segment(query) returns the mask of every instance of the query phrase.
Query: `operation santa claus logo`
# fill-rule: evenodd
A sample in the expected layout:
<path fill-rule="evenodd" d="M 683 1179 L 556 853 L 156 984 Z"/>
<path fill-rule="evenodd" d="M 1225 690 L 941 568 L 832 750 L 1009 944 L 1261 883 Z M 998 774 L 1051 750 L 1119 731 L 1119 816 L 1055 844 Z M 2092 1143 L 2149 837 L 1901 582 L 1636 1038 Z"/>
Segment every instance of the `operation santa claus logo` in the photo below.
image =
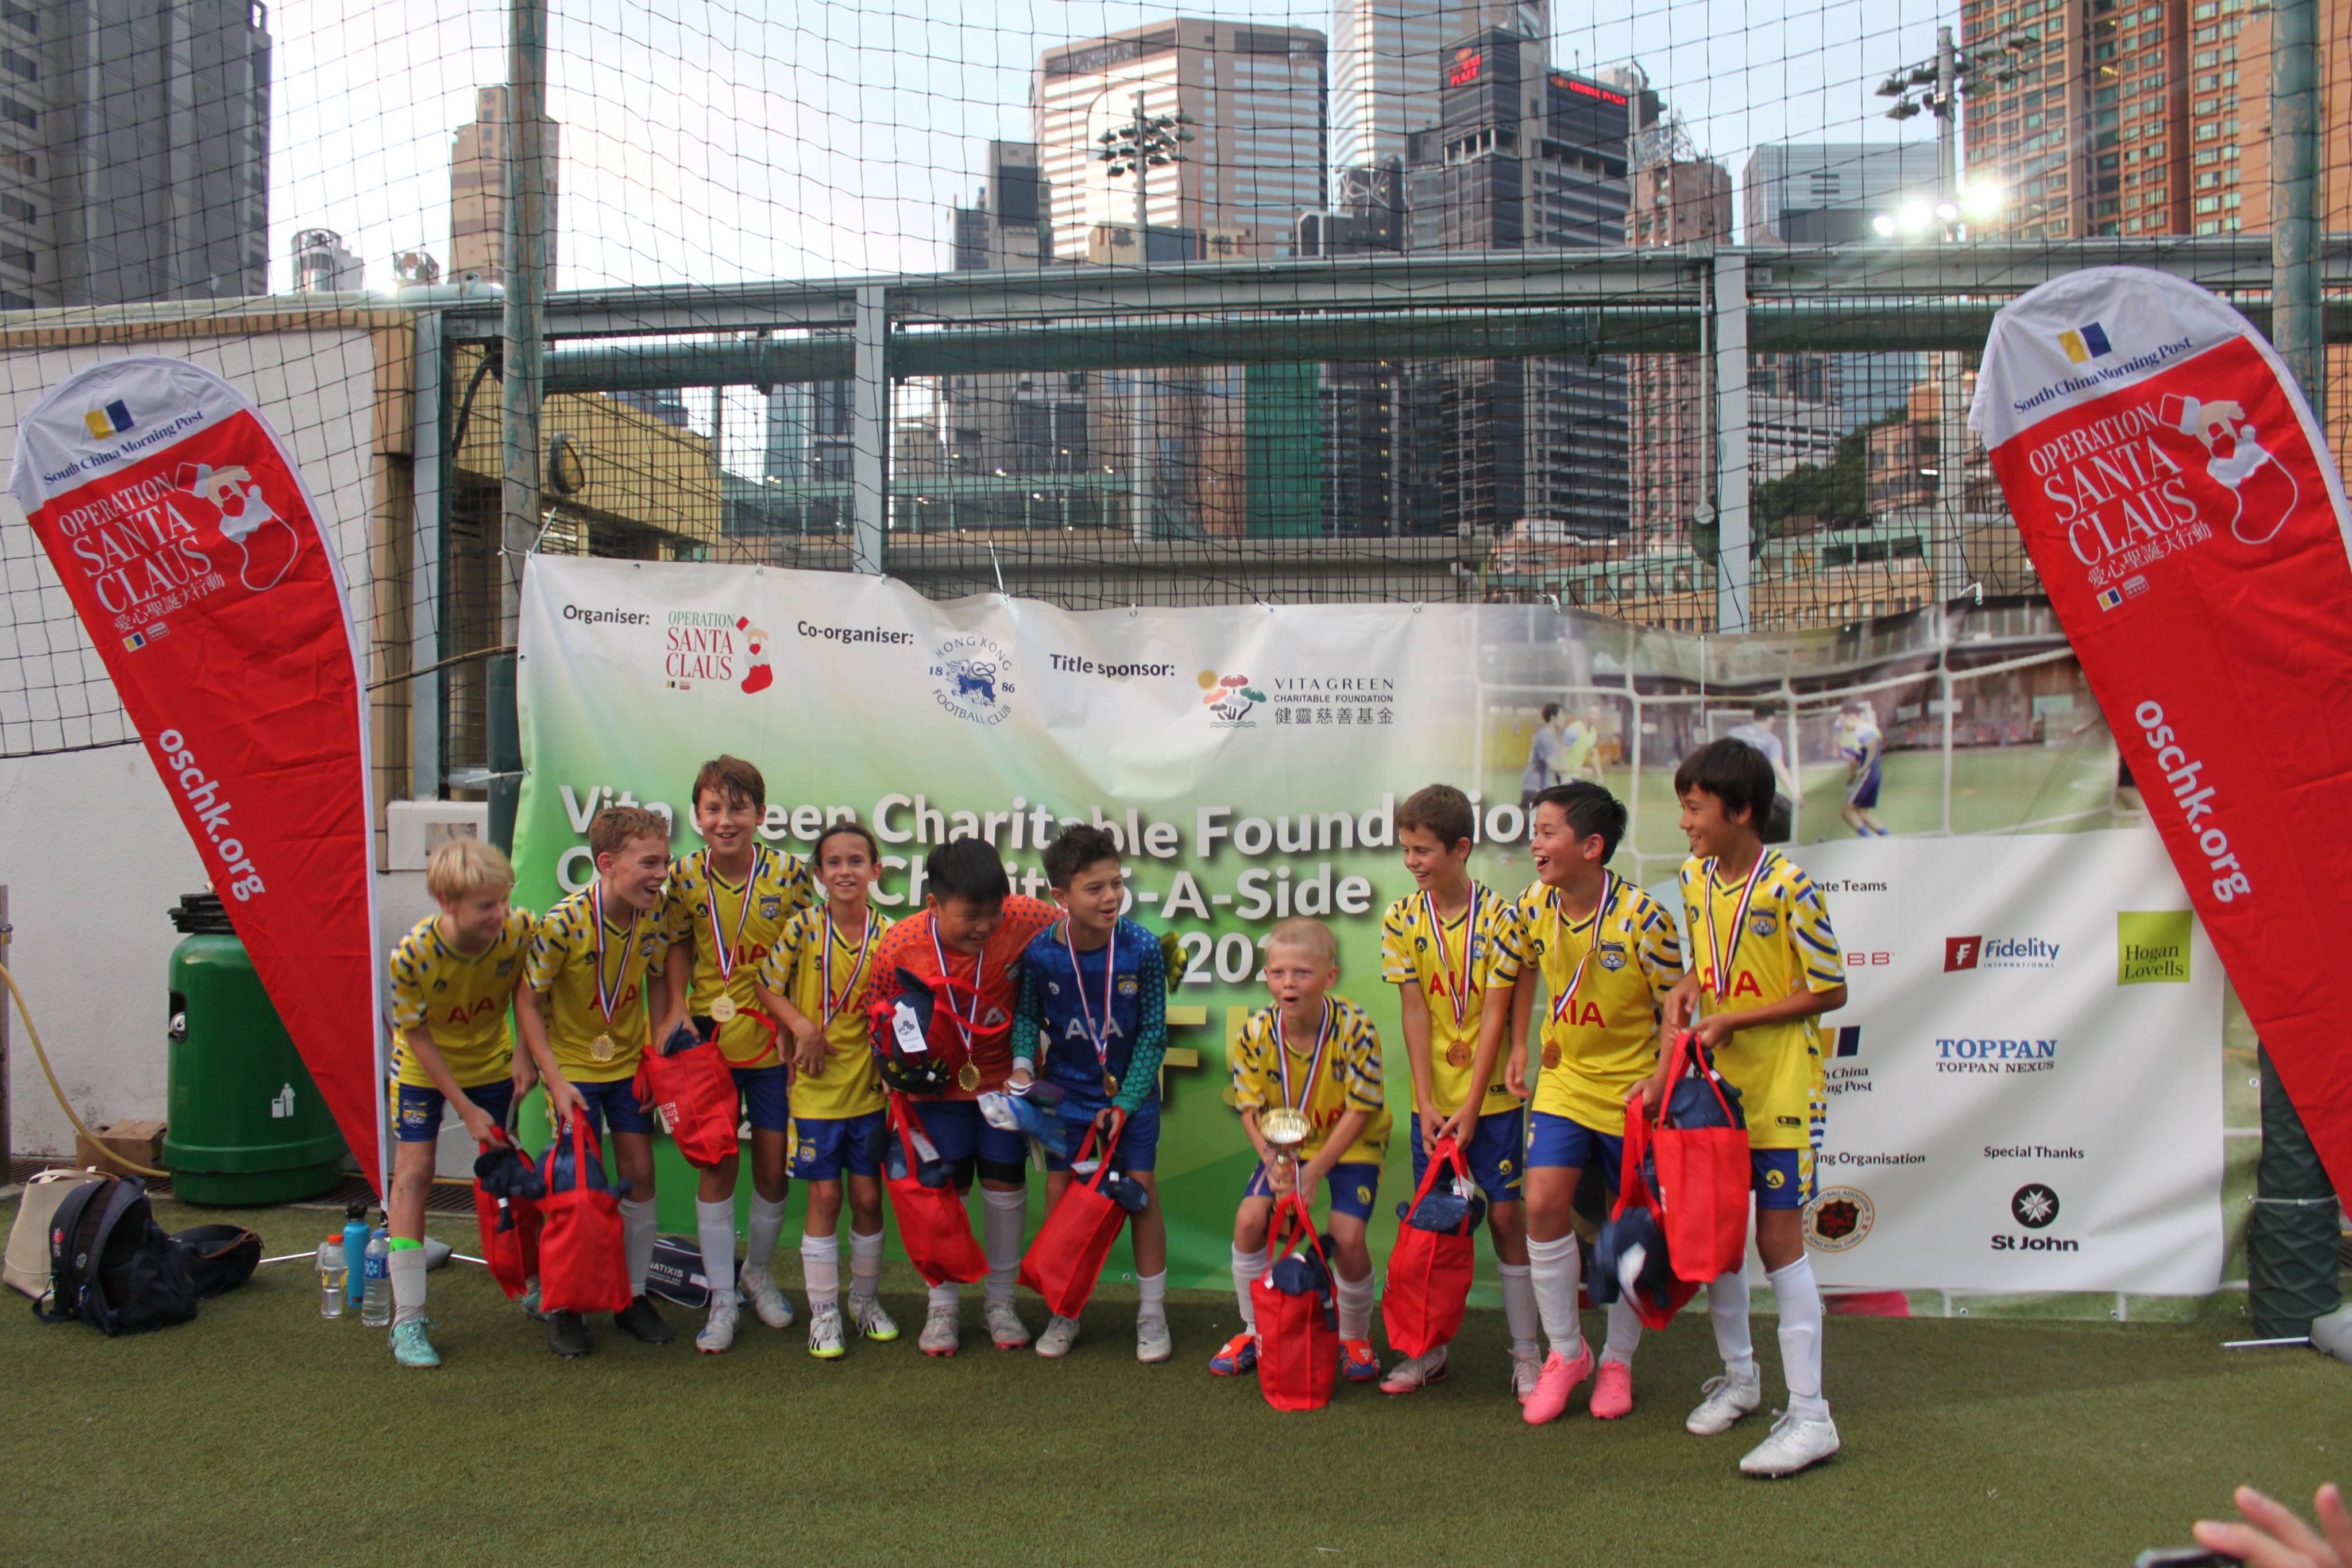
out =
<path fill-rule="evenodd" d="M 301 550 L 301 538 L 280 514 L 245 467 L 182 463 L 173 473 L 152 472 L 58 515 L 58 535 L 83 569 L 98 601 L 131 652 L 168 633 L 168 616 L 226 587 L 231 576 L 250 593 L 267 592 L 285 577 Z"/>

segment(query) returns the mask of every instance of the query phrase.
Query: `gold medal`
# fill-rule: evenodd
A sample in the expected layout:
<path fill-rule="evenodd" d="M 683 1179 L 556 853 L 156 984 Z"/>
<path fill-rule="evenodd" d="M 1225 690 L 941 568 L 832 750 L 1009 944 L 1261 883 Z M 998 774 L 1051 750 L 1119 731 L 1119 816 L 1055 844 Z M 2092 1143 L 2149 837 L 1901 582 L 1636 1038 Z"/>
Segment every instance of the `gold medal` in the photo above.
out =
<path fill-rule="evenodd" d="M 1119 1082 L 1117 1078 L 1107 1073 L 1102 1079 L 1106 1096 L 1116 1097 L 1119 1090 Z"/>
<path fill-rule="evenodd" d="M 1457 1041 L 1447 1049 L 1446 1061 L 1454 1068 L 1465 1068 L 1470 1066 L 1474 1058 L 1472 1047 L 1466 1043 Z"/>
<path fill-rule="evenodd" d="M 601 1063 L 610 1061 L 617 1052 L 616 1043 L 608 1032 L 597 1036 L 591 1045 L 590 1053 L 593 1060 Z"/>
<path fill-rule="evenodd" d="M 982 1075 L 976 1065 L 968 1060 L 959 1070 L 957 1079 L 959 1086 L 967 1091 L 979 1089 L 982 1080 Z"/>
<path fill-rule="evenodd" d="M 730 995 L 721 993 L 709 1006 L 708 1016 L 718 1025 L 724 1026 L 737 1016 L 740 1009 Z"/>
<path fill-rule="evenodd" d="M 1542 1067 L 1547 1069 L 1556 1068 L 1559 1065 L 1560 1048 L 1557 1044 L 1547 1044 L 1543 1048 L 1540 1058 Z"/>

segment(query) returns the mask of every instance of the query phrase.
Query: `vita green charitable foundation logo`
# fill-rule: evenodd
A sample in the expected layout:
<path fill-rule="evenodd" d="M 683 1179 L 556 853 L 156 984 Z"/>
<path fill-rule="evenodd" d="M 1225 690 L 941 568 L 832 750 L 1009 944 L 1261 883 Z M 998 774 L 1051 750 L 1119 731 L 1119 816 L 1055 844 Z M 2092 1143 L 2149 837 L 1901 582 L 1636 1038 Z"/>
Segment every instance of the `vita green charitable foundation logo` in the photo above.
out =
<path fill-rule="evenodd" d="M 2190 977 L 2189 942 L 2194 912 L 2184 910 L 2117 912 L 2118 954 L 2117 984 L 2122 985 L 2154 983 L 2187 983 Z"/>

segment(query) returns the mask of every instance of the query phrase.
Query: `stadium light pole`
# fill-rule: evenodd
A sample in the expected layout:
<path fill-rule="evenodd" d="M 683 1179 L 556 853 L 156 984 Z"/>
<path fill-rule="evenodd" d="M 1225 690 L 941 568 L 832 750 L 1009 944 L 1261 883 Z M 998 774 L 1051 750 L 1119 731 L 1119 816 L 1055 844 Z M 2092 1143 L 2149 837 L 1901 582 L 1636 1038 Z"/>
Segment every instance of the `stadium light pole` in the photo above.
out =
<path fill-rule="evenodd" d="M 501 395 L 501 520 L 500 621 L 503 645 L 515 647 L 519 627 L 522 571 L 541 527 L 541 403 L 544 383 L 544 294 L 546 276 L 545 171 L 547 0 L 509 0 L 508 118 L 504 152 L 505 194 Z M 502 848 L 510 848 L 521 768 L 514 655 L 493 658 L 486 670 L 489 818 L 490 837 Z"/>
<path fill-rule="evenodd" d="M 1148 184 L 1150 169 L 1182 161 L 1178 143 L 1193 140 L 1184 127 L 1193 122 L 1183 113 L 1153 116 L 1147 112 L 1143 89 L 1139 85 L 1133 92 L 1131 119 L 1103 132 L 1094 157 L 1108 166 L 1108 175 L 1116 180 L 1131 172 L 1135 178 L 1135 242 L 1139 267 L 1149 262 Z M 1136 543 L 1147 542 L 1151 538 L 1156 505 L 1156 469 L 1150 403 L 1151 379 L 1144 367 L 1134 372 L 1135 436 L 1131 530 Z"/>

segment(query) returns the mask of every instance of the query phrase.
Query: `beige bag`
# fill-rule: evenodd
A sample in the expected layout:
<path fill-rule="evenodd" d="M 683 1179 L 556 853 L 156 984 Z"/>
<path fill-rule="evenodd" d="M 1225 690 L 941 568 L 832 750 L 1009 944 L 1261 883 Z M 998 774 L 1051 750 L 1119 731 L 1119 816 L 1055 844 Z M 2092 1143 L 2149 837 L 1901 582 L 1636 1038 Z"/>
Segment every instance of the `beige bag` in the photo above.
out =
<path fill-rule="evenodd" d="M 37 1173 L 26 1182 L 0 1272 L 0 1281 L 37 1300 L 48 1291 L 50 1281 L 47 1228 L 50 1219 L 68 1194 L 79 1185 L 100 1178 L 100 1172 L 74 1169 L 58 1169 Z"/>

